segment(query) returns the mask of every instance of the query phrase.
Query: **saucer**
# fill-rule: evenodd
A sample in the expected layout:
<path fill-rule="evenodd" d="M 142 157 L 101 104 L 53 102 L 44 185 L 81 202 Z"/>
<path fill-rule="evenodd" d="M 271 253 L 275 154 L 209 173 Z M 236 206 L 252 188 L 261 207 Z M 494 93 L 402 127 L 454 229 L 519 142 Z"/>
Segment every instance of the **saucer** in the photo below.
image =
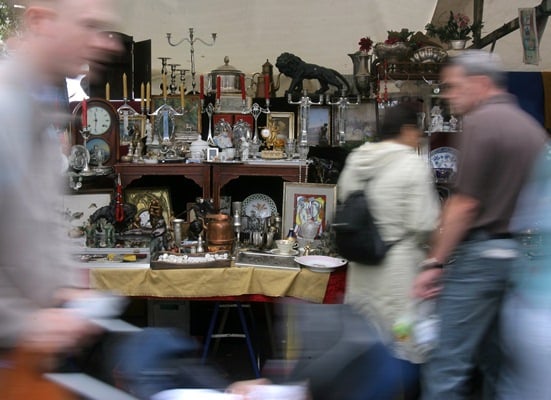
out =
<path fill-rule="evenodd" d="M 275 255 L 286 256 L 295 256 L 299 254 L 299 250 L 295 249 L 291 250 L 291 252 L 289 252 L 285 253 L 280 251 L 280 250 L 276 248 L 271 250 L 268 252 Z"/>

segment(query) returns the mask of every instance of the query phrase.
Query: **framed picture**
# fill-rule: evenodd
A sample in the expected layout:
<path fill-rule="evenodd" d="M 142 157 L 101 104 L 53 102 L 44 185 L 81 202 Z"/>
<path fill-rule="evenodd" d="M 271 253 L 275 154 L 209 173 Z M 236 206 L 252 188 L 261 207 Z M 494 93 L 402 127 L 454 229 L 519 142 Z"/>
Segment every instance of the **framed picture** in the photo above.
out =
<path fill-rule="evenodd" d="M 201 132 L 201 113 L 200 100 L 198 95 L 188 95 L 184 97 L 184 113 L 180 116 L 175 116 L 174 127 L 174 133 L 176 137 L 193 133 Z M 167 98 L 166 103 L 173 107 L 176 111 L 181 111 L 181 96 L 169 95 Z M 164 102 L 163 96 L 151 96 L 151 114 L 160 107 Z"/>
<path fill-rule="evenodd" d="M 207 161 L 214 161 L 218 158 L 219 150 L 218 148 L 210 147 L 207 150 Z"/>
<path fill-rule="evenodd" d="M 92 214 L 101 208 L 110 204 L 113 194 L 113 190 L 95 193 L 86 193 L 68 194 L 63 196 L 63 202 L 62 209 L 65 220 L 69 222 L 70 228 L 79 228 L 84 227 L 87 225 Z"/>
<path fill-rule="evenodd" d="M 312 221 L 318 225 L 315 238 L 319 238 L 322 233 L 326 231 L 328 224 L 332 221 L 336 207 L 336 184 L 330 184 L 300 183 L 284 182 L 283 210 L 283 232 L 287 232 L 292 228 L 298 236 L 301 237 L 306 223 Z"/>
<path fill-rule="evenodd" d="M 272 127 L 279 133 L 276 134 L 281 134 L 289 139 L 295 139 L 294 126 L 294 112 L 271 112 L 268 116 L 268 125 Z"/>
<path fill-rule="evenodd" d="M 377 103 L 374 101 L 369 101 L 354 105 L 350 105 L 346 111 L 345 136 L 345 142 L 363 142 L 377 135 L 378 130 L 377 119 Z M 339 140 L 338 123 L 337 118 L 338 114 L 335 108 L 333 115 L 333 137 L 332 142 L 335 146 L 339 144 Z"/>
<path fill-rule="evenodd" d="M 146 127 L 146 119 L 144 115 L 137 114 L 135 115 L 130 115 L 125 118 L 119 114 L 120 130 L 120 138 L 119 145 L 121 146 L 128 145 L 134 141 L 145 136 L 146 132 L 145 125 Z"/>
<path fill-rule="evenodd" d="M 170 193 L 168 188 L 161 187 L 157 188 L 127 188 L 124 192 L 125 202 L 127 203 L 134 204 L 137 208 L 137 212 L 135 222 L 136 228 L 152 228 L 151 223 L 151 213 L 162 213 L 163 218 L 167 226 L 170 226 L 171 217 L 173 212 L 171 202 Z"/>
<path fill-rule="evenodd" d="M 331 111 L 331 107 L 323 107 L 318 106 L 314 107 L 310 107 L 309 114 L 309 118 L 307 136 L 308 145 L 313 146 L 321 144 L 327 145 L 332 142 L 330 141 Z M 300 125 L 297 130 L 303 130 Z"/>

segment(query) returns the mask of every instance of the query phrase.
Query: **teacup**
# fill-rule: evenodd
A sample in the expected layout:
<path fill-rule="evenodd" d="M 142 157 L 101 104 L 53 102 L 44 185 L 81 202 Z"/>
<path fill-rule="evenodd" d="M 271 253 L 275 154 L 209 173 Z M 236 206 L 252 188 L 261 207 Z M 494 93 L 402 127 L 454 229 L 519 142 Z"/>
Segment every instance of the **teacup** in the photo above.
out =
<path fill-rule="evenodd" d="M 278 251 L 283 254 L 288 254 L 292 252 L 298 245 L 295 240 L 291 240 L 281 239 L 275 241 Z"/>

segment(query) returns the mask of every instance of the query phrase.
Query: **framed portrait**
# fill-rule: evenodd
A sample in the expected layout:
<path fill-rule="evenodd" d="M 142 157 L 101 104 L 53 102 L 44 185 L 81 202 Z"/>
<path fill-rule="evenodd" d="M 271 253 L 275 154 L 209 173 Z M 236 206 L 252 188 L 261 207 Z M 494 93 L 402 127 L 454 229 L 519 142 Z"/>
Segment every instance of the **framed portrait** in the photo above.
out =
<path fill-rule="evenodd" d="M 174 125 L 174 133 L 176 137 L 194 133 L 192 141 L 196 139 L 196 133 L 201 131 L 201 113 L 200 100 L 198 95 L 186 95 L 184 98 L 184 111 L 183 115 L 175 116 Z M 167 98 L 166 103 L 178 111 L 182 111 L 181 98 L 179 95 L 169 95 Z M 164 102 L 163 96 L 151 96 L 151 114 L 160 107 Z"/>
<path fill-rule="evenodd" d="M 304 229 L 304 224 L 308 222 L 312 221 L 318 225 L 316 239 L 324 232 L 333 219 L 336 208 L 336 184 L 331 184 L 304 183 L 284 182 L 283 210 L 283 232 L 287 232 L 292 228 L 299 238 L 301 235 L 301 228 Z"/>
<path fill-rule="evenodd" d="M 345 142 L 364 142 L 377 135 L 378 131 L 377 116 L 377 103 L 372 100 L 355 105 L 351 104 L 346 111 L 345 134 Z M 333 133 L 332 143 L 335 145 L 339 144 L 338 120 L 337 119 L 338 114 L 335 106 L 332 119 Z"/>
<path fill-rule="evenodd" d="M 120 146 L 129 145 L 132 141 L 145 136 L 146 135 L 145 126 L 146 122 L 146 118 L 144 115 L 136 114 L 134 115 L 128 115 L 125 120 L 124 116 L 119 115 L 120 130 L 120 139 L 119 144 Z"/>
<path fill-rule="evenodd" d="M 169 189 L 164 187 L 156 187 L 154 188 L 128 188 L 124 190 L 124 194 L 125 202 L 135 205 L 137 208 L 137 212 L 134 224 L 136 228 L 152 228 L 151 223 L 151 213 L 161 212 L 164 220 L 168 227 L 170 224 L 172 213 L 173 213 Z"/>
<path fill-rule="evenodd" d="M 308 144 L 312 146 L 323 144 L 327 145 L 331 143 L 330 133 L 331 131 L 330 127 L 332 123 L 331 118 L 331 107 L 323 107 L 318 106 L 314 107 L 310 107 L 309 114 L 307 137 Z M 299 120 L 299 125 L 298 130 L 302 131 Z"/>
<path fill-rule="evenodd" d="M 214 161 L 218 158 L 219 150 L 218 148 L 210 147 L 207 150 L 207 161 Z"/>
<path fill-rule="evenodd" d="M 268 116 L 268 125 L 274 129 L 279 133 L 276 134 L 281 134 L 289 139 L 295 139 L 294 126 L 294 112 L 271 112 Z"/>
<path fill-rule="evenodd" d="M 63 196 L 63 203 L 62 207 L 64 219 L 68 222 L 70 228 L 86 227 L 92 214 L 101 208 L 110 204 L 113 194 L 113 190 L 94 193 L 85 193 L 67 194 Z"/>

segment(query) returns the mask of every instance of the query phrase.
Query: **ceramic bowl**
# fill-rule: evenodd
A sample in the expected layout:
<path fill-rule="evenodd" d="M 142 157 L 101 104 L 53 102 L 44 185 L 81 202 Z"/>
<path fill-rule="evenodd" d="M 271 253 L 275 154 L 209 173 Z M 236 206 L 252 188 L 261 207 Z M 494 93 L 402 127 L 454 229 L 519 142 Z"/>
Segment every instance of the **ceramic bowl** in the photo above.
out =
<path fill-rule="evenodd" d="M 410 59 L 412 62 L 425 63 L 438 63 L 442 62 L 446 59 L 447 55 L 446 51 L 438 47 L 432 46 L 426 46 L 422 47 L 415 51 Z"/>

